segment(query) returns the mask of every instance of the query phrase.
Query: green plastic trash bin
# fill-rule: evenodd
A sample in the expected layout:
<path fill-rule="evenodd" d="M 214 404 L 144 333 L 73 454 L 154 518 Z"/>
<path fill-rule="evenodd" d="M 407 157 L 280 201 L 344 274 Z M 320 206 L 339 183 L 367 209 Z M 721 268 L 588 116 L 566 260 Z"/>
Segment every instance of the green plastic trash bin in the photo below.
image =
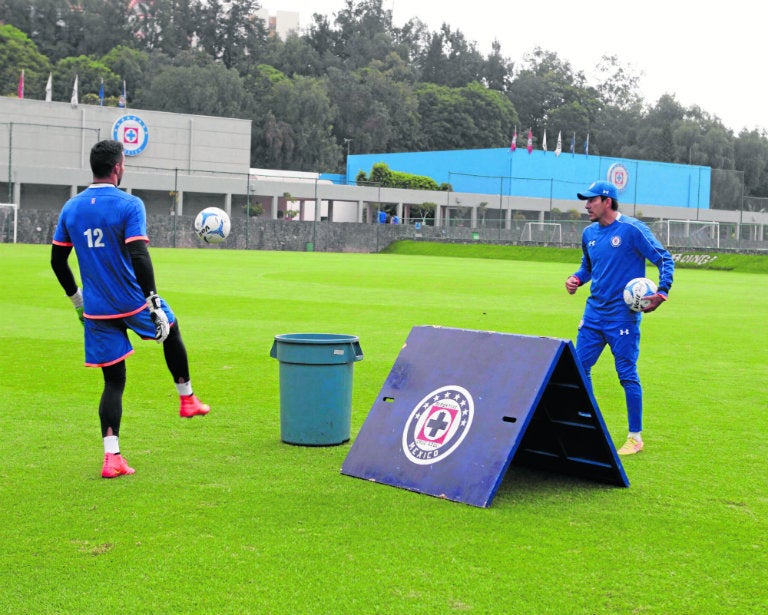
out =
<path fill-rule="evenodd" d="M 291 444 L 311 446 L 326 446 L 342 444 L 350 439 L 352 390 L 354 362 L 362 360 L 363 354 L 357 336 L 337 334 L 293 333 L 276 335 L 270 354 L 279 361 L 280 401 L 280 435 L 283 442 Z"/>

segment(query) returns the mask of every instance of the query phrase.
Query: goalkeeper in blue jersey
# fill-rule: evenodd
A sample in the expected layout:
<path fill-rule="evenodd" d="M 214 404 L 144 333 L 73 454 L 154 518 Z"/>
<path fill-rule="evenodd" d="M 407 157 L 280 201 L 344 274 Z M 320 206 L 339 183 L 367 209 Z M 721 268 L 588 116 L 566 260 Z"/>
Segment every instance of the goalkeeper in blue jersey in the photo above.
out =
<path fill-rule="evenodd" d="M 143 201 L 118 189 L 125 170 L 125 158 L 122 142 L 106 139 L 95 144 L 89 154 L 93 180 L 90 186 L 65 203 L 58 220 L 52 241 L 51 265 L 60 284 L 71 301 L 84 328 L 85 366 L 102 368 L 104 386 L 99 405 L 99 413 L 105 456 L 101 476 L 109 478 L 135 473 L 120 453 L 118 440 L 122 415 L 122 400 L 126 379 L 125 358 L 134 352 L 127 334 L 129 329 L 144 339 L 154 339 L 163 345 L 164 357 L 180 397 L 180 415 L 186 418 L 207 414 L 211 409 L 194 395 L 190 379 L 187 354 L 174 314 L 166 302 L 157 295 L 153 267 L 147 245 L 146 216 Z M 83 286 L 80 290 L 67 260 L 74 247 Z"/>
<path fill-rule="evenodd" d="M 637 362 L 639 354 L 641 314 L 630 310 L 623 300 L 623 290 L 627 282 L 634 278 L 645 277 L 646 259 L 658 268 L 659 280 L 657 293 L 647 298 L 649 303 L 643 312 L 653 312 L 666 300 L 673 281 L 674 263 L 671 255 L 660 243 L 645 224 L 638 220 L 620 213 L 616 186 L 609 182 L 597 181 L 576 196 L 583 201 L 591 223 L 582 233 L 582 259 L 580 268 L 566 280 L 565 286 L 569 294 L 574 294 L 579 287 L 590 282 L 590 292 L 576 340 L 576 352 L 584 369 L 591 388 L 591 370 L 607 344 L 611 349 L 620 382 L 625 392 L 629 429 L 627 440 L 618 450 L 619 455 L 634 454 L 643 450 L 642 425 L 643 402 L 641 386 L 637 370 Z"/>

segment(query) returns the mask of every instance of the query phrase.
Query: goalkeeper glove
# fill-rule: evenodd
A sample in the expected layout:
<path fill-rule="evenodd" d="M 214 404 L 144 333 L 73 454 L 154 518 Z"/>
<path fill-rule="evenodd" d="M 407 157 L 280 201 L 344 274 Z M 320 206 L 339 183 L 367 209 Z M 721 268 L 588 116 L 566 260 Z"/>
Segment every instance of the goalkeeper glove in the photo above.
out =
<path fill-rule="evenodd" d="M 647 313 L 651 312 L 657 309 L 663 302 L 667 300 L 666 294 L 662 292 L 658 292 L 658 293 L 645 297 L 644 300 L 646 302 L 646 306 L 642 310 L 642 312 Z"/>
<path fill-rule="evenodd" d="M 81 289 L 77 287 L 77 291 L 72 295 L 68 296 L 72 303 L 75 309 L 78 319 L 84 327 L 84 316 L 83 299 Z"/>
<path fill-rule="evenodd" d="M 163 310 L 161 304 L 161 299 L 154 291 L 146 298 L 148 309 L 149 309 L 152 321 L 155 326 L 155 340 L 159 343 L 163 343 L 168 336 L 170 331 L 170 325 L 167 316 Z"/>

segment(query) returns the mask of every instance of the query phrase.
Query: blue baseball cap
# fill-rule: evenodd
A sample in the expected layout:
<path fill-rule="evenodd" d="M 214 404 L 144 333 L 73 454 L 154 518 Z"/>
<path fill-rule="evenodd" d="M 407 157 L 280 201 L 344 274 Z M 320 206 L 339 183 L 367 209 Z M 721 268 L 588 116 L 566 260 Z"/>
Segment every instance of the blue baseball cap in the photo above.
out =
<path fill-rule="evenodd" d="M 577 193 L 577 197 L 581 200 L 587 200 L 596 196 L 609 197 L 616 201 L 618 200 L 618 191 L 615 185 L 606 181 L 596 181 L 591 184 L 588 189 L 580 193 Z"/>

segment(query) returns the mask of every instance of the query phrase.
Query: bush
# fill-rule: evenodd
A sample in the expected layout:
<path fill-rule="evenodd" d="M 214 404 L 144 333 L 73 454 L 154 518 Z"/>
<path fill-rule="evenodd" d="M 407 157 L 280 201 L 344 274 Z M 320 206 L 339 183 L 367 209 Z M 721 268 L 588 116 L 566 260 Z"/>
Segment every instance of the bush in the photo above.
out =
<path fill-rule="evenodd" d="M 367 180 L 385 187 L 424 190 L 438 190 L 438 185 L 434 180 L 428 177 L 391 170 L 385 163 L 375 163 Z M 365 173 L 360 171 L 356 178 L 357 183 L 366 182 L 366 177 Z"/>

